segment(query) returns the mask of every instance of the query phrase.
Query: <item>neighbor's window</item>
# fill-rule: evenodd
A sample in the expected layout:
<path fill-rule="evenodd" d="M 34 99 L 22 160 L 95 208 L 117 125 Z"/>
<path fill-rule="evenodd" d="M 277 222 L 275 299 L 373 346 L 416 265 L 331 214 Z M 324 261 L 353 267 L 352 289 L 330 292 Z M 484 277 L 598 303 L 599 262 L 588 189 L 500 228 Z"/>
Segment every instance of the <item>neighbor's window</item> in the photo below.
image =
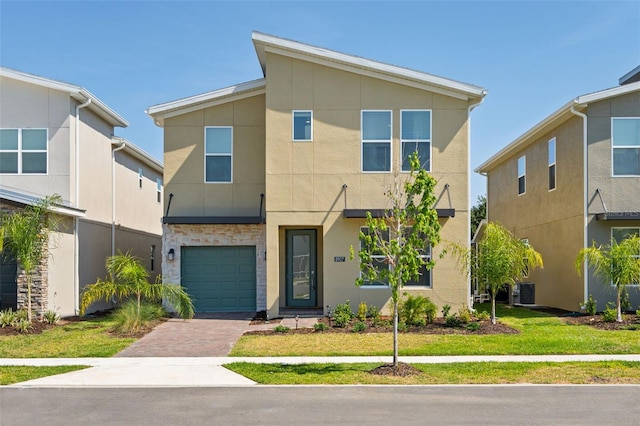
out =
<path fill-rule="evenodd" d="M 421 166 L 427 171 L 431 171 L 431 111 L 427 110 L 403 110 L 401 113 L 401 134 L 402 156 L 402 171 L 411 171 L 409 159 L 410 155 L 417 151 L 419 156 Z"/>
<path fill-rule="evenodd" d="M 612 118 L 612 162 L 613 176 L 640 176 L 640 118 Z"/>
<path fill-rule="evenodd" d="M 205 127 L 205 182 L 214 183 L 228 183 L 232 181 L 232 127 Z"/>
<path fill-rule="evenodd" d="M 159 203 L 161 202 L 162 190 L 162 179 L 157 177 L 156 182 L 157 201 Z"/>
<path fill-rule="evenodd" d="M 292 116 L 292 139 L 295 141 L 312 141 L 313 129 L 312 125 L 313 115 L 312 111 L 293 111 Z"/>
<path fill-rule="evenodd" d="M 139 168 L 138 172 L 138 176 L 139 188 L 142 188 L 143 180 L 143 169 L 141 168 Z"/>
<path fill-rule="evenodd" d="M 611 228 L 611 236 L 612 244 L 614 241 L 618 244 L 622 242 L 625 238 L 640 235 L 640 227 L 627 227 L 623 228 Z M 640 259 L 640 252 L 636 256 L 632 256 L 639 259 Z M 634 283 L 633 285 L 638 285 L 638 283 Z"/>
<path fill-rule="evenodd" d="M 155 263 L 156 249 L 156 245 L 151 245 L 150 248 L 150 270 L 153 271 L 155 270 Z"/>
<path fill-rule="evenodd" d="M 391 111 L 362 111 L 361 122 L 362 152 L 362 172 L 387 172 L 391 171 L 391 151 L 392 129 L 392 120 Z"/>
<path fill-rule="evenodd" d="M 523 156 L 518 159 L 518 194 L 521 195 L 525 193 L 526 189 L 526 156 Z"/>
<path fill-rule="evenodd" d="M 47 174 L 48 153 L 47 150 L 48 144 L 47 129 L 0 129 L 0 173 L 7 174 Z"/>
<path fill-rule="evenodd" d="M 548 176 L 549 190 L 554 190 L 556 187 L 556 138 L 552 138 L 552 139 L 548 141 Z"/>

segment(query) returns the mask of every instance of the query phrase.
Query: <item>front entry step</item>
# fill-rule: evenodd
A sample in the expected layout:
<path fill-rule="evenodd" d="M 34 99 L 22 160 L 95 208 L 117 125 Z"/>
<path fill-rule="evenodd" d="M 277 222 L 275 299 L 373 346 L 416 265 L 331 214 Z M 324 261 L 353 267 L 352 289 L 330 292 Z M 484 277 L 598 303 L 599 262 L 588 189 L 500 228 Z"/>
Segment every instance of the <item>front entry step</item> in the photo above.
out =
<path fill-rule="evenodd" d="M 296 315 L 300 317 L 320 317 L 324 316 L 324 312 L 322 308 L 308 308 L 286 307 L 279 307 L 279 316 L 286 317 L 295 317 Z"/>

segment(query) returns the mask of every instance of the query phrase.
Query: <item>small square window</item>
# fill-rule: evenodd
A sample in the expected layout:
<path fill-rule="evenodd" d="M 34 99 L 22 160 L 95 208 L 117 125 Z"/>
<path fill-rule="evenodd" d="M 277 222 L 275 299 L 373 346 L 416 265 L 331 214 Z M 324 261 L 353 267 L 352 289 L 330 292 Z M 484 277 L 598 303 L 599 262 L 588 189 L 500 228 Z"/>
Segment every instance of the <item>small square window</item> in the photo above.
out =
<path fill-rule="evenodd" d="M 293 111 L 292 119 L 293 123 L 292 134 L 292 139 L 295 141 L 312 141 L 313 129 L 313 115 L 312 111 Z"/>
<path fill-rule="evenodd" d="M 521 195 L 526 192 L 526 156 L 523 156 L 518 159 L 518 194 Z"/>

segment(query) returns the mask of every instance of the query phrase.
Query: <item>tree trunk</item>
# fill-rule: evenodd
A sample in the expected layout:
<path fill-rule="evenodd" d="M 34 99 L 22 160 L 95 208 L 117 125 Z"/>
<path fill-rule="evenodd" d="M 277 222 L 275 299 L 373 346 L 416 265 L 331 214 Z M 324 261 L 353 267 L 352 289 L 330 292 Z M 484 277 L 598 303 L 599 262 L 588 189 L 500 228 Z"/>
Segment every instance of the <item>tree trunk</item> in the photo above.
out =
<path fill-rule="evenodd" d="M 393 366 L 397 368 L 398 362 L 398 302 L 396 299 L 394 302 L 393 332 Z"/>
<path fill-rule="evenodd" d="M 27 318 L 30 323 L 32 322 L 32 303 L 31 299 L 32 287 L 32 279 L 30 274 L 27 274 Z"/>
<path fill-rule="evenodd" d="M 491 322 L 494 326 L 496 323 L 496 307 L 495 296 L 492 292 L 491 294 L 491 302 L 492 306 L 491 311 Z"/>
<path fill-rule="evenodd" d="M 619 285 L 617 292 L 617 316 L 616 320 L 617 322 L 621 322 L 623 321 L 622 317 L 621 306 L 621 294 L 624 287 L 620 286 Z"/>

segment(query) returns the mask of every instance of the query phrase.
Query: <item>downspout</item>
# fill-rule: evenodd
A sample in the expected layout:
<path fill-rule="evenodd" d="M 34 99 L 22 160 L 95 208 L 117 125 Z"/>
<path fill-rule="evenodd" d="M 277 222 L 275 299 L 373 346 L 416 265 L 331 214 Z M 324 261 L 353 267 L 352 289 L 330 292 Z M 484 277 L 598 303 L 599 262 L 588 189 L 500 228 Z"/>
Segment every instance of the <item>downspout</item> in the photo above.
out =
<path fill-rule="evenodd" d="M 80 154 L 80 109 L 88 106 L 91 102 L 91 97 L 85 102 L 76 106 L 75 111 L 75 178 L 75 206 L 80 209 L 80 162 L 79 158 Z M 75 216 L 74 221 L 74 310 L 77 315 L 79 312 L 79 239 L 79 218 Z"/>
<path fill-rule="evenodd" d="M 468 123 L 467 128 L 467 186 L 468 196 L 467 209 L 468 215 L 466 235 L 469 242 L 471 239 L 471 226 L 470 222 L 471 208 L 471 154 L 471 116 L 470 118 L 471 111 L 481 104 L 482 104 L 487 92 L 483 90 L 482 96 L 478 102 L 470 104 L 468 107 L 467 118 Z M 467 273 L 467 306 L 469 309 L 473 309 L 473 302 L 471 288 L 471 274 L 469 270 Z"/>
<path fill-rule="evenodd" d="M 112 171 L 111 169 L 112 177 L 112 209 L 111 238 L 111 256 L 115 256 L 115 228 L 116 206 L 116 190 L 115 167 L 115 152 L 124 149 L 126 145 L 126 141 L 124 139 L 118 138 L 119 140 L 120 146 L 112 148 Z M 112 146 L 116 144 L 118 142 L 112 142 Z"/>
<path fill-rule="evenodd" d="M 575 106 L 579 104 L 576 99 L 570 109 L 571 113 L 582 118 L 583 122 L 583 195 L 584 199 L 583 214 L 583 248 L 588 247 L 588 173 L 587 169 L 588 165 L 587 157 L 588 153 L 587 146 L 587 115 L 583 113 L 576 111 Z M 583 300 L 588 300 L 588 273 L 587 262 L 585 261 L 583 266 L 584 288 L 583 292 L 584 292 Z"/>

